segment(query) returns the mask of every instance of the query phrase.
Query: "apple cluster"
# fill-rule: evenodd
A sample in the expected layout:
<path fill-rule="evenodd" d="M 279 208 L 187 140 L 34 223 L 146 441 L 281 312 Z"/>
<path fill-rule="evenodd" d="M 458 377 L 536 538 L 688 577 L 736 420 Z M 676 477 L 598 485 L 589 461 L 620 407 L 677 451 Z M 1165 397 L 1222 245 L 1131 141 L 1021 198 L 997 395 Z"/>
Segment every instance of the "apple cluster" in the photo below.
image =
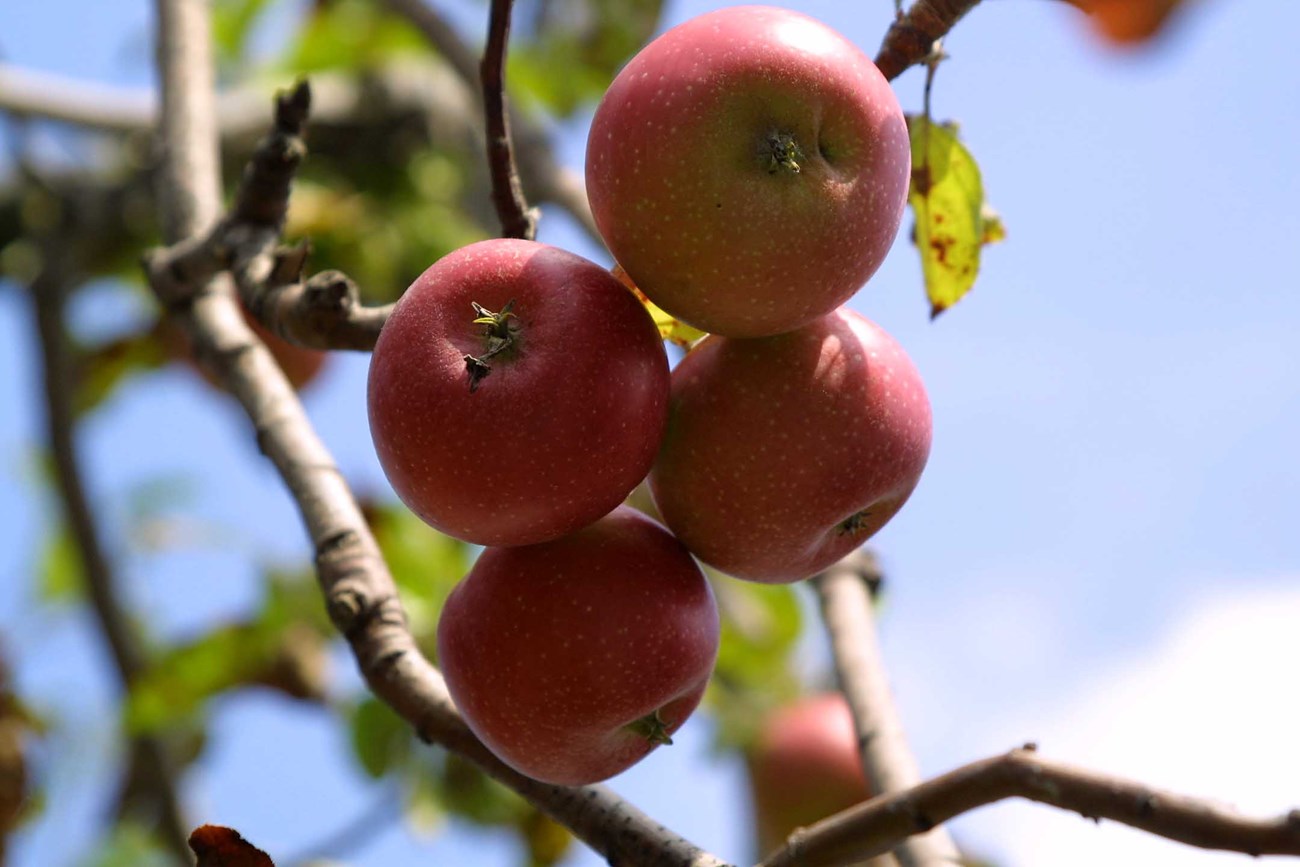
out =
<path fill-rule="evenodd" d="M 444 605 L 436 649 L 450 692 L 471 730 L 503 761 L 529 777 L 560 784 L 592 783 L 626 769 L 669 738 L 699 703 L 718 650 L 719 622 L 714 597 L 696 559 L 740 579 L 786 583 L 810 577 L 861 544 L 896 513 L 916 485 L 930 448 L 930 409 L 919 374 L 893 338 L 843 305 L 877 269 L 898 232 L 910 170 L 908 132 L 896 98 L 873 63 L 843 37 L 808 16 L 770 7 L 732 7 L 680 24 L 645 47 L 614 80 L 593 118 L 586 160 L 588 194 L 598 228 L 624 273 L 656 306 L 708 333 L 671 372 L 660 335 L 642 302 L 613 273 L 573 253 L 530 241 L 503 239 L 475 243 L 441 259 L 416 280 L 394 308 L 374 350 L 368 384 L 368 415 L 379 461 L 399 497 L 432 528 L 486 548 Z M 667 528 L 620 503 L 645 478 Z"/>

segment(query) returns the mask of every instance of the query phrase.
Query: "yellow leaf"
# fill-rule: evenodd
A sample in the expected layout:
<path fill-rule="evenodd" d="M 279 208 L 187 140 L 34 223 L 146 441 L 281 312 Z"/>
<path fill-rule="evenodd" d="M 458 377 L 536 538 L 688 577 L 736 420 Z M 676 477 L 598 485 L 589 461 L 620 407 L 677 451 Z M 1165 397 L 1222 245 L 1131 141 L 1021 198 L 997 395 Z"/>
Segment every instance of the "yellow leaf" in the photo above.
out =
<path fill-rule="evenodd" d="M 621 283 L 634 293 L 649 313 L 659 332 L 661 339 L 677 345 L 687 350 L 696 342 L 707 335 L 707 333 L 679 321 L 653 303 L 639 288 L 621 266 L 616 264 L 612 273 Z"/>
<path fill-rule="evenodd" d="M 908 119 L 913 163 L 909 200 L 916 217 L 914 240 L 921 254 L 923 275 L 933 317 L 955 304 L 971 289 L 978 273 L 982 246 L 1005 239 L 1005 229 L 999 217 L 985 202 L 980 172 L 973 158 L 957 138 L 955 125 L 936 124 L 924 117 L 910 115 Z"/>

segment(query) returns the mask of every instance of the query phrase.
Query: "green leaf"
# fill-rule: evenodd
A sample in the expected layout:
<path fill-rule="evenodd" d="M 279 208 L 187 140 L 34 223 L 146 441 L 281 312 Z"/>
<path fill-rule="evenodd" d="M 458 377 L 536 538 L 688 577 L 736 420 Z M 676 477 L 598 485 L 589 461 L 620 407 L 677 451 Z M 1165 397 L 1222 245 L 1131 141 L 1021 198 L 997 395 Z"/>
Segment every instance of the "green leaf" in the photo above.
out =
<path fill-rule="evenodd" d="M 337 0 L 324 6 L 317 5 L 308 13 L 309 19 L 299 31 L 299 38 L 288 59 L 287 65 L 296 75 L 330 69 L 362 70 L 376 67 L 386 60 L 400 55 L 423 54 L 428 50 L 427 42 L 414 28 L 401 19 L 381 10 L 380 5 L 366 0 Z"/>
<path fill-rule="evenodd" d="M 725 747 L 748 743 L 764 713 L 797 695 L 800 687 L 794 664 L 794 656 L 802 630 L 802 615 L 797 589 L 789 585 L 767 585 L 733 580 L 706 568 L 715 590 L 721 618 L 721 643 L 713 677 L 705 700 L 718 721 L 718 744 Z"/>
<path fill-rule="evenodd" d="M 211 24 L 213 37 L 217 50 L 218 58 L 223 62 L 239 61 L 244 55 L 247 39 L 259 17 L 269 4 L 267 0 L 219 0 L 213 5 Z"/>
<path fill-rule="evenodd" d="M 124 381 L 137 374 L 160 368 L 170 360 L 158 328 L 151 326 L 146 329 L 83 351 L 79 354 L 74 370 L 74 387 L 73 398 L 74 410 L 81 415 L 101 405 Z"/>
<path fill-rule="evenodd" d="M 217 628 L 193 642 L 167 650 L 134 684 L 125 706 L 126 729 L 134 734 L 157 731 L 195 714 L 209 697 L 249 681 L 274 654 L 274 636 L 258 629 L 256 624 L 240 624 Z"/>
<path fill-rule="evenodd" d="M 411 751 L 413 735 L 410 726 L 385 704 L 372 697 L 367 697 L 354 707 L 349 720 L 350 737 L 354 753 L 364 770 L 370 777 L 378 779 L 394 768 L 402 766 Z"/>
<path fill-rule="evenodd" d="M 966 148 L 958 141 L 955 124 L 936 124 L 923 116 L 908 116 L 908 125 L 911 138 L 912 172 L 909 199 L 916 217 L 914 240 L 921 254 L 923 275 L 933 318 L 959 301 L 972 287 L 978 274 L 982 247 L 1006 237 L 1001 221 L 986 205 L 979 168 Z"/>
<path fill-rule="evenodd" d="M 147 830 L 134 822 L 127 822 L 114 828 L 110 837 L 96 844 L 94 853 L 79 862 L 80 867 L 170 867 L 175 863 L 174 856 L 168 855 L 157 838 Z"/>
<path fill-rule="evenodd" d="M 66 523 L 61 521 L 47 534 L 42 546 L 37 568 L 38 597 L 42 602 L 58 604 L 74 603 L 80 600 L 84 591 L 85 583 L 82 560 L 75 541 Z"/>
<path fill-rule="evenodd" d="M 447 597 L 457 582 L 465 575 L 470 563 L 470 549 L 468 544 L 436 532 L 401 505 L 373 504 L 367 505 L 367 515 L 379 547 L 401 592 L 412 632 L 423 649 L 431 650 L 438 617 Z"/>

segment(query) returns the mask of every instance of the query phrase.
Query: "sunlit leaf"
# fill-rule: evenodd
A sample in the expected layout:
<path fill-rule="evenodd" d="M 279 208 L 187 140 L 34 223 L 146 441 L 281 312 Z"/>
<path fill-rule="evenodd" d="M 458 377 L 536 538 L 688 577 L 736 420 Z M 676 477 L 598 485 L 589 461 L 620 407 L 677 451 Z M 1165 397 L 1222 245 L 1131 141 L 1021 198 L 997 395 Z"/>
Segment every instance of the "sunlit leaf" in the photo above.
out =
<path fill-rule="evenodd" d="M 223 62 L 237 61 L 244 56 L 247 40 L 261 14 L 269 4 L 269 0 L 219 0 L 212 5 L 211 20 L 211 28 L 219 59 Z"/>
<path fill-rule="evenodd" d="M 909 200 L 915 215 L 915 242 L 921 254 L 923 275 L 933 317 L 957 303 L 972 288 L 979 271 L 982 247 L 1006 236 L 1000 219 L 989 217 L 978 165 L 958 139 L 955 126 L 936 124 L 921 116 L 909 116 L 908 123 L 911 137 L 912 173 Z"/>
<path fill-rule="evenodd" d="M 79 867 L 175 867 L 175 857 L 164 850 L 159 840 L 151 833 L 133 822 L 115 826 L 109 838 L 98 841 L 92 854 L 78 862 Z"/>
<path fill-rule="evenodd" d="M 403 54 L 425 54 L 429 46 L 421 35 L 402 19 L 384 11 L 382 5 L 368 0 L 336 0 L 328 4 L 314 6 L 299 33 L 296 44 L 288 59 L 288 67 L 299 74 L 331 69 L 362 70 L 375 67 L 387 60 Z"/>
<path fill-rule="evenodd" d="M 634 293 L 649 313 L 659 332 L 661 339 L 686 349 L 707 335 L 705 332 L 679 321 L 656 305 L 645 295 L 621 266 L 616 264 L 611 273 L 622 283 Z"/>

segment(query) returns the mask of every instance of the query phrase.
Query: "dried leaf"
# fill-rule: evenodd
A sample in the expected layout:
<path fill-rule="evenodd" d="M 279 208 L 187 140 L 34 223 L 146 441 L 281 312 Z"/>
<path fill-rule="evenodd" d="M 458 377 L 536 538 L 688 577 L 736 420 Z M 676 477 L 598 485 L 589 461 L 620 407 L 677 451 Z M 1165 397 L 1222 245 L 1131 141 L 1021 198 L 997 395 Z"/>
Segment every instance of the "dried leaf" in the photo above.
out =
<path fill-rule="evenodd" d="M 202 825 L 191 834 L 188 843 L 198 858 L 196 867 L 274 867 L 274 863 L 267 854 L 247 841 L 235 830 L 217 825 Z"/>

